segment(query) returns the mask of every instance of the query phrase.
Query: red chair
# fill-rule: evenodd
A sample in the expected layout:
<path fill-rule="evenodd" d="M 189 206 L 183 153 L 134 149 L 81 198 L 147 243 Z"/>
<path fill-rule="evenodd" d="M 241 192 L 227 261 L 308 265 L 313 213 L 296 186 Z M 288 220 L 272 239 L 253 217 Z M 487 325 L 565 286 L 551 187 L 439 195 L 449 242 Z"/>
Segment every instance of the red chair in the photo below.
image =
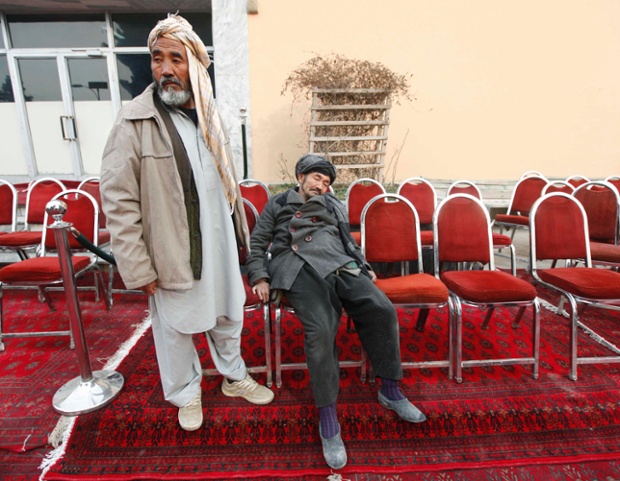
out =
<path fill-rule="evenodd" d="M 243 203 L 249 231 L 250 234 L 256 225 L 259 215 L 254 205 L 247 199 L 243 198 Z M 247 260 L 247 251 L 246 247 L 241 246 L 239 249 L 239 257 L 240 265 L 245 265 Z"/>
<path fill-rule="evenodd" d="M 42 235 L 42 230 L 32 230 L 35 225 L 44 225 L 44 219 L 46 215 L 45 208 L 48 202 L 56 195 L 65 190 L 65 186 L 61 181 L 51 178 L 43 178 L 32 181 L 28 188 L 26 200 L 24 226 L 24 230 L 13 232 L 0 236 L 0 249 L 16 251 L 21 260 L 28 258 L 27 252 L 37 248 L 41 243 Z"/>
<path fill-rule="evenodd" d="M 523 228 L 527 229 L 529 225 L 529 213 L 532 206 L 537 199 L 540 198 L 542 191 L 548 182 L 546 178 L 539 175 L 531 175 L 522 178 L 517 183 L 514 188 L 509 206 L 507 210 L 506 214 L 498 214 L 495 216 L 494 225 L 499 227 L 501 234 L 505 228 L 511 232 L 511 238 L 513 238 L 517 228 Z"/>
<path fill-rule="evenodd" d="M 600 265 L 611 266 L 616 268 L 620 266 L 620 244 L 619 240 L 620 220 L 620 196 L 614 186 L 608 182 L 600 181 L 593 181 L 580 185 L 572 194 L 583 206 L 587 216 L 591 260 L 594 265 Z"/>
<path fill-rule="evenodd" d="M 575 189 L 575 186 L 567 181 L 555 180 L 550 180 L 546 186 L 542 189 L 541 196 L 548 194 L 546 193 L 559 192 L 563 192 L 569 194 L 569 195 L 573 193 Z"/>
<path fill-rule="evenodd" d="M 100 229 L 106 229 L 106 218 L 104 213 L 102 209 L 102 205 L 100 191 L 100 179 L 96 176 L 92 176 L 94 177 L 89 177 L 83 180 L 78 184 L 77 189 L 88 193 L 97 201 L 99 208 L 99 225 Z"/>
<path fill-rule="evenodd" d="M 382 194 L 370 200 L 366 205 L 361 216 L 361 249 L 368 262 L 378 262 L 396 263 L 401 265 L 401 275 L 395 277 L 377 278 L 376 285 L 394 304 L 403 307 L 420 309 L 420 315 L 424 314 L 424 319 L 430 308 L 439 309 L 448 306 L 449 295 L 446 287 L 440 280 L 429 274 L 423 273 L 422 264 L 422 253 L 419 218 L 414 206 L 402 196 L 395 194 Z M 448 309 L 448 335 L 446 341 L 449 353 L 448 359 L 423 361 L 402 361 L 403 368 L 415 368 L 448 367 L 449 378 L 453 378 L 453 340 L 451 311 Z M 417 263 L 417 273 L 408 274 L 408 266 L 411 261 Z"/>
<path fill-rule="evenodd" d="M 611 184 L 620 192 L 620 176 L 614 175 L 610 176 L 608 176 L 605 180 L 605 181 L 610 183 Z"/>
<path fill-rule="evenodd" d="M 493 248 L 500 251 L 505 248 L 508 248 L 510 253 L 509 256 L 511 264 L 511 271 L 512 275 L 516 275 L 516 253 L 512 237 L 503 233 L 492 232 L 492 236 Z M 482 201 L 482 195 L 478 187 L 473 182 L 466 180 L 459 180 L 452 183 L 447 190 L 447 196 L 458 194 L 468 194 Z"/>
<path fill-rule="evenodd" d="M 572 186 L 576 188 L 590 181 L 588 178 L 580 175 L 572 175 L 574 176 L 569 176 L 566 180 L 566 182 L 572 185 Z"/>
<path fill-rule="evenodd" d="M 0 351 L 4 349 L 3 338 L 66 335 L 71 336 L 71 343 L 73 347 L 73 338 L 70 329 L 63 331 L 25 332 L 4 332 L 1 304 L 2 300 L 2 291 L 5 286 L 16 287 L 37 287 L 50 308 L 54 310 L 53 304 L 47 289 L 53 286 L 61 286 L 63 282 L 59 258 L 54 255 L 50 255 L 50 251 L 56 248 L 54 234 L 48 228 L 42 232 L 41 246 L 41 256 L 27 259 L 8 265 L 0 270 Z M 67 211 L 62 220 L 70 223 L 92 243 L 96 245 L 98 241 L 97 235 L 98 229 L 98 206 L 95 199 L 86 193 L 74 190 L 59 193 L 55 198 L 61 200 L 67 204 Z M 95 272 L 98 279 L 98 285 L 104 298 L 107 310 L 111 308 L 110 298 L 104 288 L 103 280 L 95 255 L 73 255 L 73 248 L 83 248 L 73 237 L 69 235 L 69 246 L 72 252 L 71 258 L 75 275 L 74 280 L 91 270 Z M 47 226 L 51 221 L 46 212 L 42 223 Z"/>
<path fill-rule="evenodd" d="M 251 179 L 245 179 L 239 182 L 239 187 L 243 198 L 249 200 L 260 216 L 270 196 L 270 192 L 267 186 L 263 183 L 257 180 Z"/>
<path fill-rule="evenodd" d="M 265 364 L 258 366 L 248 366 L 248 372 L 255 373 L 266 373 L 266 383 L 269 387 L 273 385 L 272 374 L 271 345 L 271 334 L 269 310 L 269 303 L 263 304 L 255 293 L 253 293 L 247 275 L 243 274 L 242 276 L 246 297 L 244 308 L 245 312 L 262 309 L 264 328 L 265 356 Z M 259 216 L 257 211 L 250 201 L 244 198 L 243 203 L 250 233 L 253 231 Z M 239 251 L 240 266 L 244 266 L 246 261 L 246 249 L 242 246 Z M 220 373 L 215 369 L 203 369 L 203 375 L 217 375 Z"/>
<path fill-rule="evenodd" d="M 535 281 L 555 291 L 567 299 L 570 305 L 570 340 L 569 351 L 570 365 L 569 378 L 577 381 L 579 364 L 620 363 L 617 347 L 579 320 L 580 307 L 590 306 L 602 308 L 616 309 L 620 308 L 620 273 L 608 269 L 594 268 L 590 257 L 588 223 L 585 209 L 575 197 L 562 193 L 550 193 L 538 200 L 532 209 L 530 224 L 530 261 Z M 605 356 L 580 357 L 578 350 L 578 328 L 582 328 L 589 337 L 612 350 L 615 355 Z M 551 268 L 538 268 L 538 261 L 554 261 Z M 583 260 L 586 267 L 574 267 L 575 260 Z M 562 259 L 568 267 L 552 267 L 559 265 Z"/>
<path fill-rule="evenodd" d="M 545 176 L 541 173 L 539 171 L 533 170 L 532 170 L 524 172 L 521 176 L 520 179 L 523 179 L 527 177 L 538 177 L 545 178 Z"/>
<path fill-rule="evenodd" d="M 15 232 L 17 228 L 17 209 L 18 193 L 15 187 L 10 182 L 0 179 L 0 226 L 8 227 L 8 232 Z M 4 230 L 0 234 L 6 233 Z"/>
<path fill-rule="evenodd" d="M 422 248 L 433 248 L 433 235 L 432 228 L 433 216 L 437 203 L 437 195 L 435 189 L 431 183 L 420 177 L 412 177 L 402 182 L 397 189 L 397 193 L 410 201 L 417 211 L 421 227 L 421 242 Z"/>
<path fill-rule="evenodd" d="M 381 183 L 373 179 L 367 178 L 361 178 L 351 183 L 346 192 L 345 201 L 348 214 L 350 230 L 352 236 L 359 246 L 361 239 L 361 235 L 360 231 L 361 223 L 361 214 L 363 209 L 369 200 L 378 195 L 386 193 L 385 189 Z"/>
<path fill-rule="evenodd" d="M 524 364 L 532 366 L 532 377 L 538 379 L 540 330 L 539 303 L 534 287 L 524 280 L 502 271 L 495 270 L 494 265 L 491 226 L 488 212 L 480 200 L 465 194 L 458 194 L 445 198 L 439 205 L 434 216 L 435 256 L 435 274 L 448 287 L 454 311 L 455 329 L 455 378 L 457 382 L 462 382 L 462 368 L 469 367 Z M 518 312 L 512 326 L 516 329 L 527 307 L 532 306 L 533 311 L 532 334 L 532 356 L 517 358 L 508 358 L 502 357 L 468 360 L 463 360 L 463 304 L 487 310 L 481 329 L 486 330 L 496 307 L 518 307 Z M 472 263 L 482 265 L 482 270 L 443 270 L 447 263 L 463 266 Z"/>

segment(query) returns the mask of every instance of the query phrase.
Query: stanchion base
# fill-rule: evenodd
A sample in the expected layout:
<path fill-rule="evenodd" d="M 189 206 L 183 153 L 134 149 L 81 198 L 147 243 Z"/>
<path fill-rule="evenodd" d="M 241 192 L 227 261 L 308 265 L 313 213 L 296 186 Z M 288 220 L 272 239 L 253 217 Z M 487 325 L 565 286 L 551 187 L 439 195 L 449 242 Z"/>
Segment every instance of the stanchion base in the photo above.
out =
<path fill-rule="evenodd" d="M 56 412 L 65 415 L 78 415 L 88 413 L 96 410 L 106 405 L 118 396 L 124 383 L 123 375 L 115 371 L 96 371 L 92 373 L 93 378 L 88 381 L 83 381 L 81 377 L 77 377 L 68 382 L 59 389 L 55 394 L 53 398 L 53 407 Z"/>

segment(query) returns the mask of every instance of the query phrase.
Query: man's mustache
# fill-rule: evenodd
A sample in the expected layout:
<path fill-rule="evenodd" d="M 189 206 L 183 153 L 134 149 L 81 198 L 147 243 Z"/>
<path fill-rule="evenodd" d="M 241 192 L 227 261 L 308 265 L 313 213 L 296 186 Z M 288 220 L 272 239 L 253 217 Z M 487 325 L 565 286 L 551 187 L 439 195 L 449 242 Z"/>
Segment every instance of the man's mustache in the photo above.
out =
<path fill-rule="evenodd" d="M 159 86 L 163 88 L 165 83 L 172 83 L 177 85 L 181 87 L 183 87 L 183 86 L 182 82 L 178 79 L 174 77 L 161 77 L 159 81 Z"/>

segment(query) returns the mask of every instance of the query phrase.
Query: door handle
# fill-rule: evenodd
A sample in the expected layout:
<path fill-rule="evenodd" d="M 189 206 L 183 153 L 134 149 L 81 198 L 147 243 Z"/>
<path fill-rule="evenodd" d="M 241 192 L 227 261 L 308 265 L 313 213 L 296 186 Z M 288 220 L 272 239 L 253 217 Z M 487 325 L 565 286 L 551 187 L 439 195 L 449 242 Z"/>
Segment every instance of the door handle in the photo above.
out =
<path fill-rule="evenodd" d="M 75 116 L 60 116 L 61 129 L 64 141 L 65 140 L 73 141 L 77 140 L 77 135 L 75 123 Z"/>

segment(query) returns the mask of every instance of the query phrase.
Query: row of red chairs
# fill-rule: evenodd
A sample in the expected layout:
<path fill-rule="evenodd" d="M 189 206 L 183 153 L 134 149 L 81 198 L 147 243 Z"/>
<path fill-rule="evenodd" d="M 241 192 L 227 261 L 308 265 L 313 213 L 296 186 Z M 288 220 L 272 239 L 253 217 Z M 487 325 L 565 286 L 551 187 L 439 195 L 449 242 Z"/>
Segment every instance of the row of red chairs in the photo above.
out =
<path fill-rule="evenodd" d="M 53 220 L 46 211 L 46 207 L 51 200 L 61 200 L 68 206 L 62 220 L 71 223 L 75 232 L 81 234 L 85 240 L 98 248 L 110 243 L 110 234 L 100 227 L 102 223 L 98 187 L 98 179 L 90 179 L 82 184 L 82 189 L 67 189 L 61 181 L 54 179 L 39 179 L 28 186 L 23 230 L 17 230 L 15 219 L 15 200 L 17 189 L 4 182 L 0 187 L 0 193 L 12 193 L 12 200 L 3 206 L 11 206 L 12 213 L 2 219 L 13 229 L 0 235 L 0 249 L 18 252 L 20 258 L 19 262 L 12 262 L 0 269 L 0 304 L 3 298 L 2 288 L 29 287 L 37 288 L 41 298 L 47 302 L 51 311 L 55 309 L 48 291 L 53 288 L 62 286 L 63 279 L 54 232 L 43 227 L 51 224 Z M 110 288 L 114 269 L 110 266 L 108 289 L 106 289 L 97 256 L 86 251 L 73 235 L 68 235 L 68 244 L 71 251 L 79 254 L 71 256 L 74 284 L 77 278 L 90 271 L 95 271 L 95 288 L 97 301 L 101 293 L 107 308 L 111 308 L 112 301 Z M 73 347 L 73 337 L 70 330 L 35 332 L 22 332 L 14 327 L 19 325 L 18 318 L 11 323 L 12 328 L 9 333 L 4 329 L 1 305 L 0 306 L 0 351 L 4 350 L 4 338 L 64 335 L 70 336 Z"/>
<path fill-rule="evenodd" d="M 367 203 L 361 214 L 361 246 L 367 261 L 377 263 L 400 263 L 401 274 L 378 279 L 377 285 L 395 305 L 419 309 L 421 313 L 430 309 L 447 309 L 448 335 L 444 341 L 448 348 L 448 359 L 403 360 L 403 368 L 447 368 L 449 377 L 462 382 L 464 369 L 486 366 L 531 365 L 533 378 L 539 378 L 540 308 L 535 285 L 512 274 L 495 269 L 493 257 L 492 224 L 487 210 L 480 200 L 468 194 L 456 194 L 446 197 L 435 209 L 432 223 L 434 238 L 434 274 L 423 273 L 420 218 L 416 209 L 410 201 L 398 194 L 379 194 Z M 553 289 L 569 301 L 571 309 L 569 357 L 570 361 L 569 377 L 576 381 L 578 364 L 620 362 L 620 355 L 580 358 L 577 347 L 577 327 L 588 329 L 579 318 L 579 304 L 607 308 L 620 308 L 620 273 L 610 269 L 594 268 L 590 257 L 587 213 L 576 197 L 559 192 L 552 192 L 535 201 L 529 223 L 531 243 L 530 261 L 535 282 Z M 493 311 L 498 308 L 516 308 L 512 328 L 517 329 L 528 307 L 532 307 L 532 314 L 527 323 L 530 334 L 529 352 L 523 357 L 501 358 L 502 350 L 497 348 L 495 358 L 467 359 L 463 347 L 464 305 L 487 310 L 478 335 L 491 326 Z M 304 362 L 283 363 L 281 356 L 281 310 L 295 311 L 281 298 L 270 306 L 271 320 L 265 319 L 267 327 L 271 321 L 275 329 L 275 377 L 277 387 L 282 385 L 282 370 L 304 368 Z M 360 359 L 342 363 L 343 367 L 362 367 L 361 376 L 365 377 L 365 355 L 362 351 Z M 408 273 L 411 261 L 417 268 L 417 273 Z M 551 267 L 540 267 L 543 260 L 552 261 Z M 468 265 L 479 265 L 482 269 L 462 269 Z M 470 316 L 467 323 L 474 324 L 476 319 Z M 559 260 L 567 261 L 561 267 Z M 592 339 L 602 339 L 599 334 Z"/>
<path fill-rule="evenodd" d="M 362 199 L 358 205 L 363 204 L 359 214 L 361 230 L 359 234 L 360 242 L 368 260 L 372 262 L 382 262 L 421 261 L 421 256 L 414 254 L 418 247 L 411 240 L 418 236 L 419 248 L 424 247 L 423 234 L 427 233 L 426 244 L 435 247 L 435 275 L 443 281 L 443 287 L 439 286 L 429 274 L 423 274 L 421 263 L 418 267 L 418 274 L 401 278 L 380 279 L 378 284 L 394 302 L 420 308 L 418 327 L 423 326 L 420 320 L 430 307 L 438 307 L 449 305 L 454 311 L 449 315 L 455 318 L 454 325 L 450 321 L 450 358 L 446 360 L 404 362 L 403 367 L 448 367 L 450 376 L 456 367 L 456 379 L 462 380 L 461 368 L 483 365 L 533 364 L 533 376 L 537 377 L 539 330 L 536 319 L 533 326 L 532 356 L 523 359 L 463 360 L 461 344 L 462 315 L 461 302 L 488 308 L 483 328 L 489 325 L 494 307 L 493 303 L 515 305 L 522 303 L 514 322 L 517 326 L 527 304 L 534 304 L 535 291 L 521 282 L 516 282 L 508 292 L 518 296 L 520 300 L 501 298 L 506 291 L 501 289 L 504 281 L 498 283 L 497 275 L 488 273 L 493 272 L 492 255 L 484 258 L 461 258 L 459 252 L 459 243 L 464 239 L 480 239 L 481 235 L 486 237 L 486 228 L 480 230 L 480 223 L 473 222 L 463 211 L 453 217 L 452 222 L 463 224 L 469 229 L 465 235 L 446 230 L 442 244 L 436 241 L 438 233 L 436 197 L 433 186 L 423 179 L 410 179 L 400 185 L 399 192 L 412 196 L 418 205 L 408 204 L 418 224 L 418 228 L 412 231 L 407 231 L 407 222 L 383 212 L 375 217 L 377 221 L 369 227 L 364 218 L 373 209 L 372 205 L 382 199 L 385 210 L 399 204 L 405 210 L 408 200 L 405 196 L 386 194 L 382 185 L 371 179 L 361 179 L 349 187 L 347 194 L 347 204 L 354 223 L 357 214 L 351 201 L 356 184 L 366 184 L 366 197 L 375 196 L 372 200 Z M 541 190 L 531 200 L 532 205 L 545 194 L 557 192 L 574 193 L 576 184 L 582 196 L 568 198 L 578 199 L 591 207 L 597 206 L 600 213 L 601 201 L 600 192 L 605 192 L 605 196 L 609 199 L 615 188 L 606 182 L 592 183 L 582 177 L 571 181 L 548 181 L 537 173 L 527 173 L 516 185 L 533 184 L 541 185 Z M 276 385 L 281 385 L 281 373 L 283 369 L 296 369 L 304 366 L 304 363 L 282 363 L 280 354 L 281 350 L 281 336 L 280 327 L 281 309 L 292 309 L 285 303 L 275 306 L 275 318 L 271 321 L 275 324 L 276 366 Z M 462 271 L 463 273 L 444 272 L 441 267 L 442 263 L 449 262 L 465 263 L 477 262 L 490 267 L 485 271 L 486 281 L 481 283 L 477 271 Z M 457 194 L 474 197 L 488 218 L 488 214 L 482 205 L 480 191 L 474 183 L 466 181 L 457 181 L 448 190 L 447 197 Z M 419 226 L 422 222 L 422 217 L 416 207 L 427 207 L 427 215 L 425 224 L 432 224 L 436 229 L 429 231 L 420 231 Z M 615 208 L 615 223 L 613 215 L 606 214 L 606 225 L 613 224 L 617 233 L 618 200 L 610 202 Z M 576 367 L 579 362 L 576 351 L 571 353 L 571 365 L 570 378 L 577 379 Z M 491 230 L 492 223 L 488 220 L 488 229 L 490 237 L 490 245 L 497 247 L 496 240 L 498 235 Z M 591 258 L 584 251 L 579 258 L 590 268 Z M 357 366 L 366 362 L 363 355 L 360 360 L 348 362 L 345 366 Z M 366 240 L 378 235 L 383 242 L 376 242 L 375 250 L 371 249 L 372 241 Z M 518 214 L 526 214 L 528 228 L 530 222 L 529 213 L 532 208 L 531 204 L 527 211 L 519 211 Z M 450 287 L 451 297 L 460 301 L 453 300 L 452 305 L 446 291 L 446 284 Z M 521 182 L 527 177 L 538 177 L 535 182 Z M 433 195 L 414 196 L 424 189 Z M 476 299 L 476 288 L 481 288 L 482 298 Z M 586 215 L 584 209 L 584 219 L 592 225 L 593 221 Z M 518 206 L 519 189 L 515 188 L 513 201 L 516 193 Z M 595 230 L 590 229 L 588 235 L 597 235 Z M 264 193 L 269 191 L 263 186 L 259 186 Z M 589 271 L 580 270 L 580 276 Z M 506 278 L 505 273 L 499 273 L 499 276 Z M 601 270 L 602 276 L 606 276 L 605 270 Z M 401 245 L 388 244 L 395 241 Z M 588 302 L 581 299 L 574 302 Z M 256 185 L 260 184 L 255 181 L 249 181 Z M 421 197 L 427 202 L 419 202 Z M 470 246 L 471 252 L 475 251 L 474 247 Z M 590 196 L 598 200 L 591 201 Z M 492 297 L 498 295 L 499 300 Z M 361 376 L 365 376 L 364 368 Z M 457 296 L 458 291 L 463 297 Z"/>

